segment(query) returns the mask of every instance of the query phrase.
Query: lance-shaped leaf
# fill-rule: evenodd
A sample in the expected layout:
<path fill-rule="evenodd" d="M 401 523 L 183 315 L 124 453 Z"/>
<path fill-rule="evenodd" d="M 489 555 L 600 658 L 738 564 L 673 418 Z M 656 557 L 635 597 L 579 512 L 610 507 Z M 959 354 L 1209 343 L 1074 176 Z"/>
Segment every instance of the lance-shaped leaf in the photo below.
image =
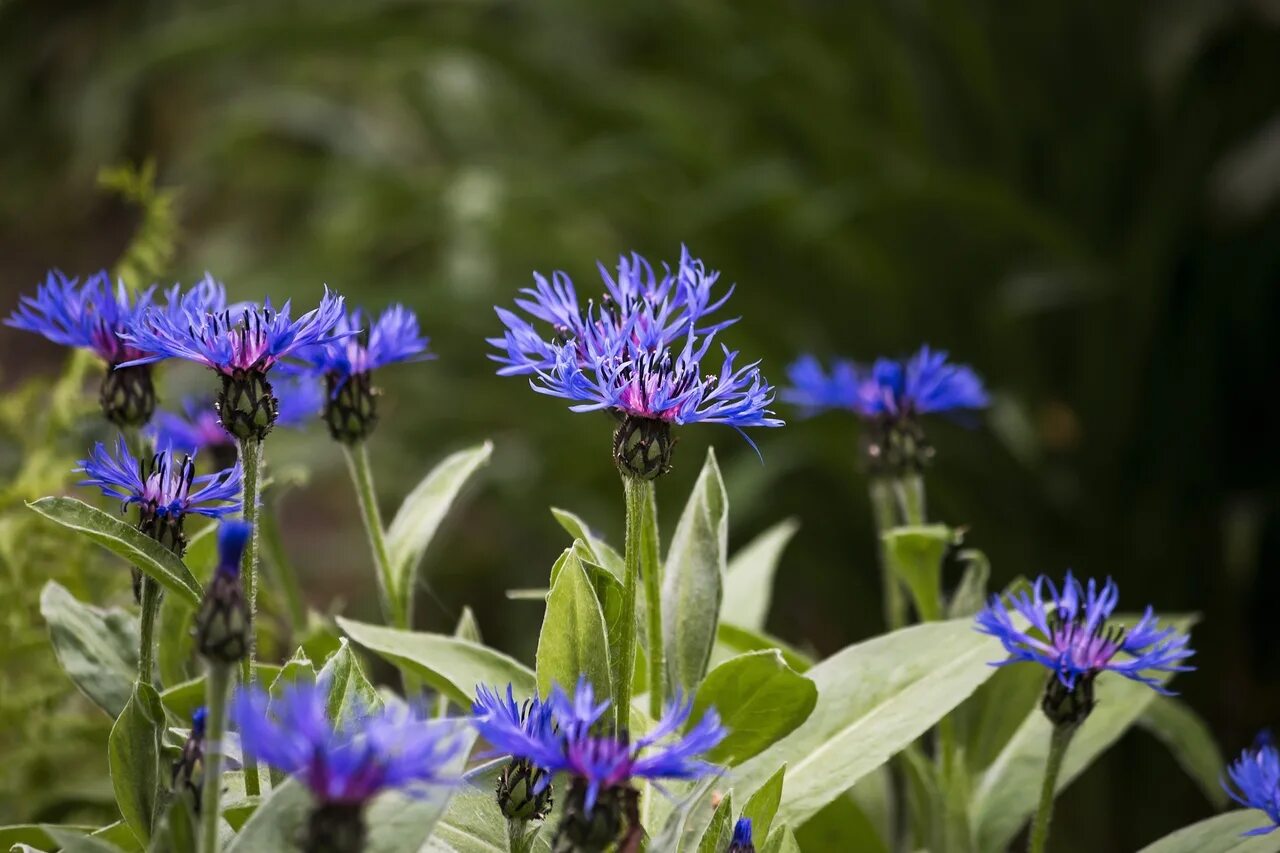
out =
<path fill-rule="evenodd" d="M 1224 763 L 1222 755 L 1205 721 L 1189 707 L 1173 697 L 1157 696 L 1138 720 L 1138 724 L 1162 741 L 1190 778 L 1197 783 L 1209 801 L 1219 809 L 1226 805 L 1228 797 L 1221 785 Z"/>
<path fill-rule="evenodd" d="M 767 839 L 781 801 L 786 771 L 785 765 L 779 768 L 748 800 L 742 811 L 742 816 L 752 820 L 753 834 L 760 839 Z"/>
<path fill-rule="evenodd" d="M 56 581 L 47 581 L 41 593 L 39 610 L 48 625 L 54 651 L 63 669 L 80 690 L 114 719 L 119 716 L 131 697 L 138 664 L 139 632 L 137 619 L 119 608 L 103 609 L 82 603 Z"/>
<path fill-rule="evenodd" d="M 1260 827 L 1267 826 L 1270 822 L 1262 811 L 1241 809 L 1215 816 L 1183 828 L 1143 848 L 1138 853 L 1275 853 L 1279 843 L 1274 835 L 1244 837 L 1243 833 Z"/>
<path fill-rule="evenodd" d="M 581 676 L 586 676 L 595 689 L 597 697 L 612 695 L 607 631 L 604 616 L 595 591 L 575 550 L 572 546 L 561 556 L 551 591 L 548 597 L 536 655 L 536 671 L 539 694 L 546 697 L 555 683 L 570 691 Z"/>
<path fill-rule="evenodd" d="M 583 519 L 569 511 L 552 507 L 551 513 L 560 526 L 575 539 L 582 540 L 590 551 L 592 560 L 621 580 L 625 573 L 624 559 L 615 549 L 593 532 Z"/>
<path fill-rule="evenodd" d="M 108 759 L 111 778 L 120 813 L 139 840 L 148 841 L 157 815 L 157 793 L 160 778 L 161 736 L 166 721 L 159 697 L 149 684 L 138 683 L 132 696 L 113 726 L 108 739 Z"/>
<path fill-rule="evenodd" d="M 203 589 L 183 563 L 167 548 L 120 519 L 73 498 L 65 497 L 45 497 L 27 505 L 37 513 L 69 529 L 79 532 L 130 562 L 159 583 L 172 594 L 182 597 L 192 608 L 198 607 Z"/>
<path fill-rule="evenodd" d="M 794 732 L 734 771 L 736 789 L 750 791 L 764 783 L 780 764 L 788 764 L 787 782 L 778 820 L 798 825 L 928 730 L 994 673 L 988 662 L 1004 657 L 998 642 L 975 631 L 970 619 L 917 625 L 853 645 L 811 668 L 806 674 L 818 688 L 818 701 L 809 719 Z"/>
<path fill-rule="evenodd" d="M 531 696 L 536 688 L 535 674 L 511 657 L 485 646 L 447 635 L 399 630 L 337 617 L 338 626 L 354 641 L 448 696 L 450 700 L 464 707 L 471 707 L 477 685 L 505 686 L 510 681 L 517 695 Z"/>
<path fill-rule="evenodd" d="M 403 501 L 386 533 L 392 588 L 388 591 L 398 619 L 403 618 L 412 599 L 419 563 L 445 516 L 465 484 L 478 468 L 487 463 L 492 451 L 492 443 L 487 441 L 478 446 L 452 454 L 436 466 Z"/>
<path fill-rule="evenodd" d="M 328 684 L 329 694 L 326 711 L 330 719 L 342 724 L 356 717 L 362 716 L 381 707 L 382 699 L 365 675 L 359 661 L 346 638 L 342 638 L 338 650 L 326 661 L 319 674 L 319 680 Z"/>
<path fill-rule="evenodd" d="M 727 496 L 713 450 L 709 449 L 707 458 L 674 533 L 665 564 L 662 591 L 662 616 L 664 640 L 672 689 L 692 692 L 706 673 L 716 635 L 727 552 Z"/>
<path fill-rule="evenodd" d="M 724 593 L 720 613 L 720 620 L 754 631 L 763 630 L 770 605 L 775 573 L 782 553 L 799 528 L 798 521 L 788 519 L 773 526 L 734 554 L 727 565 Z"/>

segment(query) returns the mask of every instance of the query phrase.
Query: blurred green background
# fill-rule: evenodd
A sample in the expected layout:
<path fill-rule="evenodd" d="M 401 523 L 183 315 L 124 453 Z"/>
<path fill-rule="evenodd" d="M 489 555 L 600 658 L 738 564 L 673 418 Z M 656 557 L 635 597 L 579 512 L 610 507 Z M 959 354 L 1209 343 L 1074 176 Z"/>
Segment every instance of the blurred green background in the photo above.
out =
<path fill-rule="evenodd" d="M 738 287 L 732 309 L 744 318 L 723 337 L 778 382 L 798 351 L 869 358 L 930 343 L 977 367 L 997 396 L 980 428 L 930 427 L 940 455 L 928 478 L 932 516 L 970 529 L 970 542 L 990 554 L 997 582 L 1043 571 L 1115 576 L 1127 604 L 1204 612 L 1195 637 L 1200 671 L 1177 682 L 1231 755 L 1280 715 L 1280 646 L 1273 625 L 1280 580 L 1277 377 L 1280 348 L 1280 6 L 1275 2 L 1052 0 L 1022 4 L 953 0 L 746 2 L 345 2 L 212 4 L 0 1 L 0 292 L 5 313 L 53 265 L 77 274 L 112 265 L 138 225 L 136 211 L 94 185 L 100 167 L 156 158 L 160 185 L 177 188 L 181 235 L 169 282 L 213 271 L 240 298 L 293 296 L 310 305 L 325 282 L 372 310 L 398 299 L 418 310 L 439 360 L 384 370 L 385 419 L 371 446 L 386 511 L 445 453 L 491 436 L 496 458 L 429 556 L 418 627 L 448 631 L 469 602 L 489 642 L 529 659 L 541 609 L 503 598 L 504 588 L 538 586 L 566 539 L 545 508 L 571 507 L 616 541 L 621 538 L 622 493 L 608 458 L 610 424 L 493 375 L 483 339 L 500 328 L 491 306 L 509 303 L 534 270 L 564 269 L 589 293 L 597 261 L 631 250 L 675 261 L 682 241 Z M 835 415 L 804 422 L 779 405 L 789 426 L 757 435 L 765 464 L 730 429 L 688 428 L 658 498 L 667 535 L 709 442 L 726 461 L 734 544 L 788 515 L 803 523 L 780 572 L 770 630 L 823 655 L 881 630 L 873 544 L 853 422 Z M 1149 735 L 1135 731 L 1063 797 L 1054 849 L 1132 850 L 1210 809 Z M 270 457 L 313 465 L 314 478 L 284 509 L 287 542 L 313 605 L 370 617 L 377 611 L 367 554 L 339 453 L 318 430 L 272 439 Z M 0 331 L 4 388 L 58 368 L 63 353 L 32 335 Z M 67 808 L 9 781 L 0 817 L 51 819 Z M 33 660 L 11 645 L 0 676 L 14 720 L 41 713 L 12 700 Z M 6 431 L 5 478 L 16 470 L 21 422 Z M 171 370 L 176 385 L 203 387 L 206 374 Z M 93 753 L 76 764 L 92 776 L 106 760 Z M 9 626 L 40 617 L 10 608 Z"/>

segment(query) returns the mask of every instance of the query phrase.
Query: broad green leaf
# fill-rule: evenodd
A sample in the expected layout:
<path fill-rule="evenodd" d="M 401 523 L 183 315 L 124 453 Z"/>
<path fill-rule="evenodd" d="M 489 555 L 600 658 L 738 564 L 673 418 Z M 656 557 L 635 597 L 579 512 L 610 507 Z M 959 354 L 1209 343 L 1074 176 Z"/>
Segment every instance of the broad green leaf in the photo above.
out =
<path fill-rule="evenodd" d="M 166 685 L 178 684 L 190 678 L 193 673 L 193 664 L 195 652 L 194 625 L 195 612 L 182 597 L 165 594 L 161 600 L 156 623 L 156 636 L 164 638 L 162 642 L 157 643 L 156 658 L 161 682 Z"/>
<path fill-rule="evenodd" d="M 434 832 L 420 853 L 509 853 L 506 822 L 496 805 L 494 792 L 498 775 L 507 762 L 505 757 L 481 765 L 468 772 L 452 799 L 445 814 L 436 825 Z M 556 796 L 556 806 L 543 824 L 543 830 L 533 842 L 533 851 L 544 853 L 550 849 L 548 840 L 559 820 L 557 809 L 561 797 Z"/>
<path fill-rule="evenodd" d="M 1138 720 L 1138 724 L 1162 741 L 1186 772 L 1200 787 L 1210 802 L 1219 809 L 1227 804 L 1228 798 L 1220 783 L 1224 764 L 1224 760 L 1211 732 L 1202 718 L 1186 705 L 1173 697 L 1157 696 Z"/>
<path fill-rule="evenodd" d="M 131 830 L 122 819 L 106 826 L 96 829 L 89 834 L 94 837 L 107 841 L 130 853 L 134 853 L 143 849 Z"/>
<path fill-rule="evenodd" d="M 724 594 L 720 611 L 721 621 L 758 631 L 763 630 L 770 605 L 775 572 L 782 553 L 799 528 L 799 522 L 789 518 L 773 526 L 734 554 L 727 567 Z"/>
<path fill-rule="evenodd" d="M 894 572 L 908 588 L 922 621 L 934 621 L 942 618 L 940 597 L 942 562 L 953 533 L 943 525 L 897 527 L 882 534 L 885 556 Z"/>
<path fill-rule="evenodd" d="M 400 792 L 387 792 L 376 798 L 365 814 L 368 833 L 364 853 L 418 853 L 447 807 L 453 791 L 449 786 L 435 786 L 416 797 Z M 227 853 L 262 853 L 297 849 L 297 840 L 303 836 L 313 804 L 312 796 L 297 779 L 291 778 L 270 793 L 227 847 Z M 463 739 L 462 748 L 441 772 L 445 777 L 462 773 L 475 734 L 459 726 L 456 719 L 424 723 L 429 726 L 443 726 L 457 732 L 456 737 Z"/>
<path fill-rule="evenodd" d="M 742 811 L 742 816 L 752 820 L 753 837 L 766 840 L 781 801 L 786 770 L 785 764 L 779 768 L 748 800 Z"/>
<path fill-rule="evenodd" d="M 704 831 L 697 849 L 697 853 L 721 853 L 727 849 L 731 836 L 733 825 L 733 811 L 731 794 L 726 793 L 716 807 L 708 826 Z"/>
<path fill-rule="evenodd" d="M 959 552 L 958 559 L 965 564 L 965 569 L 960 581 L 947 606 L 947 619 L 971 617 L 978 613 L 987 603 L 990 571 L 990 562 L 982 551 L 974 549 L 966 549 Z"/>
<path fill-rule="evenodd" d="M 706 461 L 694 487 L 672 538 L 664 569 L 662 591 L 662 623 L 671 689 L 692 693 L 706 672 L 716 635 L 727 552 L 727 496 L 713 450 L 709 449 Z"/>
<path fill-rule="evenodd" d="M 317 675 L 314 665 L 303 649 L 298 648 L 290 659 L 280 668 L 279 672 L 269 685 L 269 693 L 273 700 L 282 696 L 285 685 L 310 682 L 314 683 Z M 345 637 L 340 643 L 339 649 L 345 647 Z"/>
<path fill-rule="evenodd" d="M 1271 821 L 1262 811 L 1241 809 L 1218 815 L 1185 827 L 1143 848 L 1138 853 L 1277 853 L 1280 849 L 1280 840 L 1273 835 L 1245 837 L 1241 834 L 1250 830 L 1270 825 Z"/>
<path fill-rule="evenodd" d="M 595 689 L 597 696 L 612 696 L 608 641 L 604 617 L 596 594 L 574 549 L 565 550 L 559 562 L 561 566 L 548 598 L 536 656 L 536 672 L 539 694 L 546 697 L 555 683 L 570 691 L 581 675 L 585 675 Z"/>
<path fill-rule="evenodd" d="M 48 626 L 54 651 L 63 669 L 81 691 L 114 719 L 118 717 L 131 697 L 138 666 L 139 632 L 137 618 L 118 608 L 104 609 L 81 603 L 66 589 L 55 581 L 47 581 L 40 595 L 40 611 Z"/>
<path fill-rule="evenodd" d="M 738 790 L 755 790 L 784 762 L 790 768 L 778 819 L 798 825 L 924 733 L 994 673 L 987 663 L 1004 657 L 997 641 L 974 631 L 970 619 L 920 624 L 850 646 L 806 672 L 818 689 L 818 701 L 807 721 L 791 734 L 739 768 L 734 774 Z"/>
<path fill-rule="evenodd" d="M 429 472 L 404 500 L 386 532 L 387 546 L 391 565 L 390 571 L 394 589 L 389 590 L 394 605 L 404 611 L 411 600 L 421 559 L 448 511 L 464 485 L 479 467 L 487 463 L 492 451 L 492 443 L 487 441 L 482 444 L 450 455 Z"/>
<path fill-rule="evenodd" d="M 468 708 L 474 699 L 476 686 L 480 684 L 503 687 L 510 682 L 518 696 L 531 696 L 536 688 L 535 674 L 525 666 L 507 655 L 482 645 L 446 635 L 398 630 L 337 617 L 338 626 L 354 641 L 447 695 L 455 703 Z"/>
<path fill-rule="evenodd" d="M 552 507 L 551 513 L 560 526 L 575 539 L 583 541 L 590 550 L 594 561 L 617 578 L 621 579 L 625 572 L 624 559 L 612 546 L 594 534 L 588 525 L 577 515 L 569 511 Z"/>
<path fill-rule="evenodd" d="M 711 665 L 718 665 L 731 658 L 749 652 L 776 649 L 781 652 L 788 666 L 800 673 L 807 672 L 815 663 L 811 657 L 795 649 L 777 638 L 732 624 L 721 622 L 717 629 L 716 644 L 713 648 Z"/>
<path fill-rule="evenodd" d="M 977 781 L 970 808 L 970 822 L 977 839 L 979 851 L 1004 850 L 1033 812 L 1048 750 L 1051 726 L 1038 708 L 1029 714 L 999 755 Z M 1067 750 L 1056 790 L 1063 790 L 1138 719 L 1159 695 L 1148 686 L 1105 671 L 1095 681 L 1097 705 L 1076 734 Z"/>
<path fill-rule="evenodd" d="M 164 815 L 158 823 L 146 853 L 186 853 L 197 850 L 198 824 L 189 796 L 171 798 Z"/>
<path fill-rule="evenodd" d="M 138 683 L 132 696 L 112 728 L 108 742 L 108 758 L 111 778 L 120 813 L 138 839 L 145 842 L 149 840 L 157 809 L 156 796 L 159 782 L 162 777 L 160 740 L 165 724 L 164 711 L 159 697 L 148 683 Z"/>
<path fill-rule="evenodd" d="M 160 695 L 160 699 L 165 709 L 181 720 L 190 720 L 192 713 L 206 701 L 206 690 L 205 675 L 200 676 L 165 689 Z M 255 680 L 259 683 L 271 685 L 282 669 L 277 665 L 259 663 L 254 665 Z"/>
<path fill-rule="evenodd" d="M 885 764 L 863 777 L 846 795 L 854 802 L 860 811 L 871 823 L 877 836 L 886 846 L 896 831 L 896 807 L 893 775 L 889 764 Z M 797 831 L 798 836 L 802 835 L 804 827 Z"/>
<path fill-rule="evenodd" d="M 73 830 L 69 830 L 59 826 L 45 825 L 45 829 L 54 843 L 61 849 L 62 853 L 121 853 L 121 849 L 115 845 L 104 839 L 87 836 Z"/>
<path fill-rule="evenodd" d="M 382 700 L 365 675 L 359 661 L 351 649 L 346 638 L 342 638 L 339 649 L 326 661 L 318 676 L 319 680 L 327 682 L 329 686 L 327 713 L 330 719 L 341 724 L 382 707 Z"/>
<path fill-rule="evenodd" d="M 57 842 L 49 835 L 46 826 L 35 824 L 20 824 L 0 827 L 0 850 L 7 851 L 11 847 L 24 844 L 33 847 L 48 847 L 55 846 Z M 93 828 L 89 826 L 61 826 L 64 831 L 80 834 L 88 834 Z"/>
<path fill-rule="evenodd" d="M 996 759 L 1027 717 L 1038 709 L 1046 681 L 1046 671 L 1034 666 L 1006 666 L 998 669 L 952 716 L 959 741 L 963 747 L 967 764 L 973 772 L 984 770 Z"/>
<path fill-rule="evenodd" d="M 836 798 L 803 823 L 794 834 L 801 850 L 810 851 L 856 851 L 860 853 L 889 853 L 882 836 L 877 830 L 874 820 L 847 794 Z"/>
<path fill-rule="evenodd" d="M 772 744 L 793 731 L 807 719 L 817 703 L 818 693 L 813 681 L 797 673 L 787 665 L 780 652 L 776 649 L 749 653 L 730 659 L 712 670 L 697 689 L 691 721 L 699 721 L 710 706 L 716 708 L 728 732 L 726 738 L 708 754 L 709 761 L 730 766 L 735 766 L 758 754 Z"/>
<path fill-rule="evenodd" d="M 801 849 L 794 834 L 787 825 L 783 824 L 774 829 L 761 848 L 761 853 L 801 853 Z"/>
<path fill-rule="evenodd" d="M 202 593 L 201 586 L 177 557 L 165 547 L 123 521 L 76 499 L 67 497 L 47 497 L 28 504 L 30 508 L 46 518 L 85 535 L 100 545 L 122 557 L 164 586 L 170 593 L 181 597 L 193 608 L 198 606 Z"/>

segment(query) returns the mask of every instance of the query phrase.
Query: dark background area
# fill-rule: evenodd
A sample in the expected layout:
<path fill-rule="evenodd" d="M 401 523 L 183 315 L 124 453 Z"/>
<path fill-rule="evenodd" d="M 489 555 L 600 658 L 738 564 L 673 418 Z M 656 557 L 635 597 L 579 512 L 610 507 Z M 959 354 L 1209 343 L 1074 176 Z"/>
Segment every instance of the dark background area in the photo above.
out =
<path fill-rule="evenodd" d="M 1277 473 L 1280 259 L 1280 3 L 1254 2 L 1046 0 L 1039 2 L 587 2 L 47 3 L 0 1 L 0 294 L 5 313 L 53 265 L 77 274 L 112 265 L 136 226 L 135 213 L 94 186 L 100 167 L 155 157 L 162 185 L 179 188 L 182 235 L 171 280 L 189 283 L 209 269 L 239 298 L 292 296 L 309 306 L 325 282 L 372 310 L 399 299 L 418 311 L 439 360 L 384 370 L 385 419 L 371 446 L 386 511 L 446 452 L 493 437 L 495 460 L 429 556 L 418 627 L 446 631 L 470 602 L 488 642 L 529 659 L 541 615 L 537 605 L 505 600 L 504 588 L 538 586 L 566 540 L 545 507 L 570 507 L 619 542 L 623 497 L 608 458 L 609 424 L 494 375 L 483 339 L 500 328 L 491 306 L 509 303 L 535 270 L 566 269 L 585 293 L 595 290 L 595 262 L 632 249 L 675 262 L 682 241 L 738 287 L 732 306 L 744 319 L 723 336 L 778 384 L 799 351 L 870 358 L 932 344 L 977 367 L 996 396 L 981 427 L 930 426 L 939 454 L 928 480 L 932 518 L 970 527 L 970 542 L 990 554 L 997 583 L 1040 572 L 1115 576 L 1125 605 L 1204 613 L 1194 636 L 1200 670 L 1176 683 L 1232 755 L 1280 714 L 1275 602 L 1280 591 L 1280 506 Z M 833 415 L 806 422 L 780 404 L 787 428 L 757 434 L 765 464 L 728 428 L 687 428 L 658 500 L 667 537 L 709 442 L 720 452 L 731 492 L 731 543 L 739 545 L 776 520 L 794 515 L 803 527 L 782 561 L 770 630 L 824 655 L 881 630 L 873 542 L 853 420 Z M 1055 849 L 1131 850 L 1209 812 L 1210 807 L 1150 736 L 1134 731 L 1067 792 L 1055 827 Z M 372 617 L 377 603 L 353 498 L 337 450 L 318 432 L 272 440 L 272 458 L 314 465 L 313 481 L 285 509 L 286 536 L 313 605 Z M 63 353 L 32 335 L 0 331 L 4 386 L 58 367 Z M 174 370 L 178 383 L 197 387 L 207 376 Z"/>

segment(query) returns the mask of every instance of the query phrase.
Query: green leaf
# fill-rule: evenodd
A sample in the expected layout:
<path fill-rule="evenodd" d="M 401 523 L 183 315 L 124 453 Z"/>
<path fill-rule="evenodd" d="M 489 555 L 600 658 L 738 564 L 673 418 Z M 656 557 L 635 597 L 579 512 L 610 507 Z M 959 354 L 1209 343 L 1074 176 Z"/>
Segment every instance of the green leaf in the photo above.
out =
<path fill-rule="evenodd" d="M 40 611 L 48 626 L 54 651 L 63 669 L 81 691 L 114 719 L 119 716 L 132 695 L 138 665 L 139 631 L 137 619 L 119 608 L 104 609 L 81 603 L 66 589 L 55 581 L 47 581 L 40 595 Z"/>
<path fill-rule="evenodd" d="M 389 553 L 391 580 L 395 587 L 388 591 L 394 606 L 403 610 L 413 594 L 420 561 L 448 511 L 464 485 L 477 469 L 487 463 L 492 451 L 492 442 L 486 441 L 480 445 L 450 455 L 429 472 L 404 500 L 385 534 Z"/>
<path fill-rule="evenodd" d="M 725 794 L 715 809 L 710 822 L 703 834 L 696 853 L 722 853 L 728 846 L 732 833 L 733 815 L 731 794 Z"/>
<path fill-rule="evenodd" d="M 620 579 L 624 577 L 625 571 L 624 559 L 615 549 L 602 539 L 596 536 L 587 524 L 577 515 L 569 511 L 552 507 L 551 513 L 560 526 L 576 540 L 582 540 L 590 551 L 593 561 L 608 571 L 615 577 Z"/>
<path fill-rule="evenodd" d="M 812 658 L 778 639 L 769 635 L 753 631 L 733 624 L 721 622 L 717 629 L 716 645 L 713 649 L 712 664 L 717 665 L 733 657 L 749 652 L 776 649 L 781 652 L 788 666 L 800 673 L 807 672 L 815 663 Z"/>
<path fill-rule="evenodd" d="M 46 826 L 35 824 L 20 824 L 0 827 L 0 851 L 7 851 L 11 847 L 24 844 L 33 847 L 48 847 L 56 845 L 56 841 L 50 836 Z M 79 834 L 88 834 L 93 828 L 88 826 L 61 826 L 62 830 Z"/>
<path fill-rule="evenodd" d="M 206 701 L 206 677 L 202 675 L 166 689 L 160 694 L 160 699 L 165 709 L 181 720 L 190 720 L 192 713 Z M 281 667 L 271 664 L 258 663 L 254 665 L 255 680 L 260 683 L 271 684 L 279 675 Z"/>
<path fill-rule="evenodd" d="M 460 639 L 479 644 L 483 642 L 480 628 L 476 616 L 470 607 L 464 605 L 453 635 Z"/>
<path fill-rule="evenodd" d="M 709 449 L 706 461 L 693 489 L 673 536 L 664 569 L 662 592 L 663 638 L 672 690 L 694 691 L 706 672 L 716 635 L 727 552 L 727 497 L 713 449 Z"/>
<path fill-rule="evenodd" d="M 871 818 L 849 794 L 836 798 L 803 823 L 795 833 L 800 849 L 816 851 L 856 851 L 860 853 L 888 853 L 888 849 Z"/>
<path fill-rule="evenodd" d="M 712 792 L 720 787 L 720 777 L 707 777 L 696 785 L 677 788 L 673 784 L 666 787 L 676 801 L 671 802 L 650 786 L 641 793 L 642 821 L 650 833 L 649 850 L 677 853 L 696 840 L 702 838 L 703 830 L 713 817 L 714 811 Z M 656 836 L 651 833 L 658 824 L 663 828 Z M 654 811 L 654 806 L 660 804 L 666 807 Z M 680 789 L 688 792 L 678 797 Z"/>
<path fill-rule="evenodd" d="M 369 835 L 364 849 L 365 853 L 418 853 L 449 805 L 452 788 L 438 785 L 421 797 L 395 791 L 384 793 L 373 801 L 365 816 Z M 260 853 L 297 849 L 297 840 L 303 836 L 314 801 L 307 788 L 294 777 L 271 792 L 226 849 L 228 853 Z M 424 724 L 431 726 L 442 726 L 459 733 L 454 736 L 463 740 L 462 749 L 441 771 L 444 777 L 461 774 L 475 736 L 455 720 L 440 720 Z"/>
<path fill-rule="evenodd" d="M 155 631 L 156 636 L 163 638 L 163 642 L 157 643 L 156 656 L 161 682 L 166 685 L 178 684 L 190 678 L 194 669 L 191 665 L 195 653 L 194 624 L 195 612 L 182 597 L 164 594 L 160 603 Z"/>
<path fill-rule="evenodd" d="M 44 827 L 54 844 L 60 847 L 62 853 L 121 853 L 120 848 L 106 840 L 81 834 L 74 830 L 69 830 L 59 826 L 47 825 Z"/>
<path fill-rule="evenodd" d="M 1210 802 L 1219 810 L 1227 805 L 1228 797 L 1220 783 L 1224 764 L 1222 755 L 1208 727 L 1201 717 L 1186 705 L 1173 697 L 1157 695 L 1138 720 L 1138 724 L 1162 741 L 1191 779 L 1197 783 Z"/>
<path fill-rule="evenodd" d="M 709 707 L 716 707 L 728 732 L 726 738 L 708 754 L 709 761 L 734 767 L 756 755 L 797 728 L 809 717 L 818 700 L 818 691 L 813 681 L 797 673 L 787 665 L 781 653 L 775 649 L 741 655 L 724 662 L 710 672 L 697 689 L 691 721 L 698 722 Z"/>
<path fill-rule="evenodd" d="M 739 768 L 734 775 L 741 790 L 755 790 L 784 762 L 789 766 L 788 777 L 779 819 L 798 825 L 919 737 L 995 672 L 987 663 L 1004 657 L 997 641 L 974 631 L 970 619 L 916 625 L 851 646 L 807 671 L 819 691 L 813 714 L 794 732 Z"/>
<path fill-rule="evenodd" d="M 995 760 L 977 781 L 970 808 L 970 822 L 981 850 L 1004 850 L 1033 812 L 1037 802 L 1039 784 L 1047 757 L 1051 726 L 1037 707 L 1026 718 Z M 1095 681 L 1097 705 L 1076 734 L 1067 751 L 1057 785 L 1057 791 L 1063 790 L 1142 715 L 1158 695 L 1151 687 L 1105 671 Z"/>
<path fill-rule="evenodd" d="M 120 813 L 138 839 L 144 842 L 149 840 L 158 805 L 156 799 L 160 779 L 161 737 L 165 723 L 164 711 L 159 697 L 151 686 L 145 683 L 138 683 L 131 698 L 111 729 L 108 742 L 108 756 L 111 779 Z"/>
<path fill-rule="evenodd" d="M 943 525 L 897 527 L 882 534 L 885 550 L 885 556 L 896 575 L 902 580 L 909 590 L 922 620 L 931 622 L 941 618 L 940 583 L 943 558 L 953 538 L 951 530 Z"/>
<path fill-rule="evenodd" d="M 775 829 L 761 848 L 761 853 L 801 853 L 801 849 L 794 835 L 787 825 L 783 824 Z"/>
<path fill-rule="evenodd" d="M 748 629 L 759 631 L 764 627 L 769 608 L 776 569 L 782 553 L 799 528 L 799 523 L 793 519 L 787 519 L 771 527 L 735 554 L 728 563 L 720 619 Z"/>
<path fill-rule="evenodd" d="M 1242 833 L 1272 823 L 1261 811 L 1241 809 L 1218 815 L 1183 828 L 1143 848 L 1138 853 L 1275 853 L 1280 847 L 1280 842 L 1272 835 L 1242 837 Z"/>
<path fill-rule="evenodd" d="M 978 613 L 987 604 L 990 569 L 990 562 L 982 551 L 974 549 L 966 549 L 959 552 L 958 559 L 966 565 L 960 582 L 948 603 L 947 617 L 952 619 L 970 617 Z"/>
<path fill-rule="evenodd" d="M 1029 714 L 1038 711 L 1046 680 L 1046 671 L 1034 666 L 1006 666 L 998 669 L 952 716 L 969 768 L 974 771 L 984 770 L 996 759 Z"/>
<path fill-rule="evenodd" d="M 742 816 L 752 820 L 753 838 L 766 839 L 781 801 L 786 770 L 784 764 L 760 787 L 751 795 L 742 811 Z"/>
<path fill-rule="evenodd" d="M 193 608 L 198 607 L 202 594 L 202 588 L 183 563 L 168 549 L 130 525 L 113 516 L 73 498 L 65 497 L 45 497 L 27 505 L 37 513 L 63 526 L 81 533 L 125 559 L 158 582 L 173 594 L 181 597 Z"/>
<path fill-rule="evenodd" d="M 546 697 L 555 683 L 571 691 L 580 675 L 585 675 L 595 689 L 597 696 L 612 696 L 608 642 L 604 617 L 597 597 L 580 560 L 572 547 L 564 552 L 559 561 L 560 567 L 548 598 L 536 656 L 536 675 L 539 694 Z"/>
<path fill-rule="evenodd" d="M 474 699 L 476 685 L 504 686 L 510 681 L 517 695 L 531 696 L 536 688 L 535 674 L 522 664 L 507 655 L 482 645 L 446 635 L 398 630 L 337 617 L 338 625 L 352 640 L 445 694 L 457 704 L 468 707 Z"/>
<path fill-rule="evenodd" d="M 330 719 L 341 724 L 382 707 L 382 699 L 365 675 L 346 638 L 342 638 L 338 649 L 324 665 L 319 674 L 319 680 L 329 682 L 327 713 Z"/>
<path fill-rule="evenodd" d="M 159 821 L 146 853 L 186 853 L 197 850 L 198 823 L 189 796 L 171 798 L 163 818 Z"/>

